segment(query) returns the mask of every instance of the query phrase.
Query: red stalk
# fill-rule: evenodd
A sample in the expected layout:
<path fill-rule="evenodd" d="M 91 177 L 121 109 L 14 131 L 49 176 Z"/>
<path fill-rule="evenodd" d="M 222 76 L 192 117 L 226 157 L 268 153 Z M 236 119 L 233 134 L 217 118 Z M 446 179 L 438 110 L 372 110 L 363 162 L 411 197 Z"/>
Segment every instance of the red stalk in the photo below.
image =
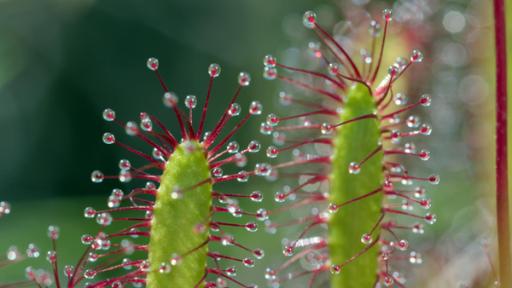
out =
<path fill-rule="evenodd" d="M 507 146 L 507 75 L 506 36 L 505 5 L 504 0 L 494 0 L 495 35 L 496 59 L 496 197 L 497 221 L 498 243 L 499 267 L 499 275 L 500 287 L 512 287 L 511 252 L 511 242 L 510 235 L 508 187 Z"/>

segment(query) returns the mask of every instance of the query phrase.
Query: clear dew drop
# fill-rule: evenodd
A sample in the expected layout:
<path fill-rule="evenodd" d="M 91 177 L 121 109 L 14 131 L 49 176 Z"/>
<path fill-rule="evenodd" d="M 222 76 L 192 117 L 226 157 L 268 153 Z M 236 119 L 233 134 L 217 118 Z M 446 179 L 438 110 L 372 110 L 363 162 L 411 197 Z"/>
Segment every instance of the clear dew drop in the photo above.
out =
<path fill-rule="evenodd" d="M 269 54 L 267 55 L 265 55 L 263 61 L 264 66 L 269 67 L 275 67 L 277 63 L 277 58 Z"/>
<path fill-rule="evenodd" d="M 396 246 L 400 251 L 406 251 L 408 249 L 409 245 L 408 241 L 403 239 L 402 240 L 398 240 L 400 241 L 396 244 Z"/>
<path fill-rule="evenodd" d="M 373 242 L 373 238 L 372 238 L 371 234 L 366 233 L 361 236 L 361 242 L 366 245 L 368 245 L 372 243 Z"/>
<path fill-rule="evenodd" d="M 125 133 L 129 136 L 133 136 L 137 135 L 137 134 L 139 130 L 137 124 L 133 121 L 128 121 L 125 125 Z"/>
<path fill-rule="evenodd" d="M 119 177 L 119 181 L 122 183 L 127 183 L 131 181 L 132 179 L 132 175 L 129 171 L 125 170 L 120 170 Z"/>
<path fill-rule="evenodd" d="M 425 221 L 429 224 L 434 224 L 437 220 L 437 216 L 435 214 L 427 213 L 424 217 Z"/>
<path fill-rule="evenodd" d="M 257 224 L 253 222 L 249 222 L 245 224 L 245 229 L 250 232 L 256 232 L 258 228 Z"/>
<path fill-rule="evenodd" d="M 11 212 L 11 206 L 9 202 L 4 201 L 0 201 L 0 217 L 4 215 L 12 213 Z"/>
<path fill-rule="evenodd" d="M 264 135 L 271 135 L 273 131 L 273 127 L 270 125 L 266 123 L 261 123 L 260 128 L 260 133 Z"/>
<path fill-rule="evenodd" d="M 293 243 L 291 244 L 293 245 L 286 245 L 283 250 L 283 255 L 289 257 L 293 255 L 295 251 L 295 249 Z"/>
<path fill-rule="evenodd" d="M 414 49 L 411 54 L 410 59 L 411 62 L 418 63 L 422 62 L 424 58 L 424 56 L 422 52 L 420 50 Z"/>
<path fill-rule="evenodd" d="M 408 97 L 404 94 L 400 92 L 398 93 L 396 93 L 394 99 L 394 103 L 399 106 L 401 106 L 407 104 L 408 100 Z"/>
<path fill-rule="evenodd" d="M 252 153 L 256 153 L 260 151 L 261 147 L 261 145 L 258 141 L 252 140 L 254 141 L 250 141 L 247 148 L 248 152 Z"/>
<path fill-rule="evenodd" d="M 228 115 L 232 117 L 238 116 L 241 112 L 241 106 L 237 103 L 232 103 L 228 109 Z"/>
<path fill-rule="evenodd" d="M 333 129 L 333 125 L 332 125 L 328 123 L 322 123 L 321 128 L 321 132 L 323 135 L 327 135 L 332 133 Z"/>
<path fill-rule="evenodd" d="M 359 174 L 361 170 L 361 167 L 359 163 L 355 162 L 351 162 L 349 165 L 348 170 L 350 174 Z"/>
<path fill-rule="evenodd" d="M 266 220 L 269 218 L 268 215 L 268 211 L 266 209 L 262 208 L 261 208 L 257 210 L 256 215 L 257 220 L 261 221 L 265 221 Z"/>
<path fill-rule="evenodd" d="M 382 13 L 383 19 L 387 22 L 393 21 L 392 20 L 392 10 L 390 9 L 384 9 Z"/>
<path fill-rule="evenodd" d="M 431 106 L 431 101 L 432 103 L 431 96 L 428 94 L 423 94 L 420 98 L 419 102 L 422 106 L 427 107 Z"/>
<path fill-rule="evenodd" d="M 416 145 L 414 143 L 410 142 L 404 144 L 404 152 L 409 153 L 415 153 L 416 151 Z"/>
<path fill-rule="evenodd" d="M 182 259 L 181 256 L 178 255 L 174 253 L 171 257 L 170 263 L 172 266 L 176 266 L 180 264 Z"/>
<path fill-rule="evenodd" d="M 57 240 L 59 238 L 60 234 L 60 228 L 58 226 L 50 225 L 48 228 L 47 235 L 49 238 L 53 240 Z"/>
<path fill-rule="evenodd" d="M 81 236 L 81 243 L 85 245 L 89 245 L 93 243 L 94 237 L 88 234 L 85 234 Z"/>
<path fill-rule="evenodd" d="M 106 144 L 114 144 L 115 142 L 115 136 L 111 133 L 107 132 L 105 133 L 104 133 L 102 137 L 102 141 Z"/>
<path fill-rule="evenodd" d="M 278 132 L 276 131 L 272 133 L 272 136 L 273 144 L 278 145 L 284 145 L 286 141 L 286 134 L 284 133 Z"/>
<path fill-rule="evenodd" d="M 289 106 L 293 101 L 293 96 L 284 91 L 280 91 L 279 94 L 280 104 L 284 106 Z"/>
<path fill-rule="evenodd" d="M 431 199 L 423 199 L 419 201 L 419 204 L 422 208 L 427 210 L 431 208 Z"/>
<path fill-rule="evenodd" d="M 332 266 L 331 264 L 329 271 L 330 269 L 331 274 L 336 275 L 340 273 L 342 268 L 341 267 L 340 265 L 334 264 Z"/>
<path fill-rule="evenodd" d="M 411 231 L 415 234 L 424 234 L 424 228 L 423 224 L 417 223 L 413 225 Z"/>
<path fill-rule="evenodd" d="M 409 62 L 408 61 L 406 58 L 402 57 L 397 57 L 394 64 L 399 70 L 399 72 L 402 72 L 405 68 Z"/>
<path fill-rule="evenodd" d="M 31 243 L 27 246 L 26 253 L 27 257 L 32 258 L 38 258 L 40 255 L 40 251 L 38 247 L 35 244 Z"/>
<path fill-rule="evenodd" d="M 163 96 L 163 103 L 166 107 L 173 108 L 178 104 L 179 99 L 177 95 L 173 92 L 165 92 Z"/>
<path fill-rule="evenodd" d="M 250 268 L 254 267 L 254 260 L 253 260 L 249 258 L 244 258 L 242 261 L 243 265 L 246 267 Z"/>
<path fill-rule="evenodd" d="M 237 178 L 236 178 L 238 182 L 247 182 L 249 179 L 249 173 L 246 171 L 242 170 L 237 173 Z"/>
<path fill-rule="evenodd" d="M 223 176 L 223 169 L 219 167 L 218 167 L 211 169 L 211 173 L 213 177 L 218 178 Z"/>
<path fill-rule="evenodd" d="M 194 95 L 187 95 L 185 99 L 185 106 L 190 109 L 192 109 L 196 108 L 197 104 L 197 97 Z"/>
<path fill-rule="evenodd" d="M 323 54 L 322 55 L 321 47 L 321 43 L 312 41 L 308 43 L 308 51 L 311 56 L 315 58 L 321 58 Z"/>
<path fill-rule="evenodd" d="M 279 154 L 279 149 L 277 147 L 273 146 L 269 146 L 266 151 L 266 156 L 269 158 L 276 158 Z"/>
<path fill-rule="evenodd" d="M 421 264 L 423 262 L 421 254 L 414 251 L 411 251 L 409 255 L 409 262 L 412 264 Z"/>
<path fill-rule="evenodd" d="M 96 222 L 101 225 L 104 226 L 108 226 L 112 224 L 113 219 L 110 213 L 104 212 L 99 214 L 96 217 Z"/>
<path fill-rule="evenodd" d="M 74 272 L 74 266 L 70 265 L 65 265 L 64 268 L 64 275 L 69 279 L 73 276 Z"/>
<path fill-rule="evenodd" d="M 172 199 L 176 200 L 178 199 L 182 199 L 183 197 L 183 192 L 181 188 L 176 186 L 175 186 L 170 193 L 171 200 Z"/>
<path fill-rule="evenodd" d="M 277 74 L 277 69 L 274 67 L 264 67 L 263 75 L 264 79 L 269 80 L 273 80 L 277 78 L 278 72 Z"/>
<path fill-rule="evenodd" d="M 245 167 L 247 163 L 247 157 L 244 155 L 240 153 L 238 153 L 234 155 L 235 159 L 235 164 L 239 167 Z"/>
<path fill-rule="evenodd" d="M 263 250 L 258 248 L 259 249 L 254 249 L 252 252 L 253 256 L 257 258 L 259 260 L 263 259 L 265 255 L 264 251 Z"/>
<path fill-rule="evenodd" d="M 208 69 L 208 73 L 210 76 L 211 77 L 215 78 L 220 76 L 221 70 L 221 68 L 219 64 L 213 63 L 209 65 Z"/>
<path fill-rule="evenodd" d="M 426 193 L 426 189 L 422 187 L 416 187 L 414 191 L 414 197 L 417 198 L 421 198 L 425 197 Z"/>
<path fill-rule="evenodd" d="M 151 269 L 151 265 L 149 261 L 147 260 L 143 260 L 139 265 L 139 270 L 145 272 L 149 272 Z"/>
<path fill-rule="evenodd" d="M 426 161 L 430 159 L 430 152 L 426 150 L 421 150 L 418 155 L 421 160 Z"/>
<path fill-rule="evenodd" d="M 278 191 L 277 193 L 276 191 L 274 198 L 275 202 L 280 203 L 284 202 L 286 199 L 286 194 Z"/>
<path fill-rule="evenodd" d="M 317 17 L 316 13 L 312 11 L 306 11 L 303 16 L 303 24 L 306 28 L 311 29 L 313 29 L 314 28 L 316 23 Z"/>
<path fill-rule="evenodd" d="M 422 124 L 419 129 L 419 133 L 423 135 L 428 136 L 431 134 L 432 130 L 433 129 L 429 126 L 431 125 L 426 124 Z"/>
<path fill-rule="evenodd" d="M 103 111 L 102 116 L 104 120 L 110 122 L 115 120 L 116 119 L 116 115 L 115 111 L 109 108 L 108 108 Z"/>
<path fill-rule="evenodd" d="M 336 213 L 339 210 L 339 206 L 337 204 L 333 203 L 329 203 L 328 208 L 328 212 L 332 214 Z"/>
<path fill-rule="evenodd" d="M 249 196 L 252 201 L 255 202 L 261 202 L 263 200 L 263 196 L 261 192 L 259 191 L 254 191 L 252 192 L 251 192 L 250 196 Z"/>
<path fill-rule="evenodd" d="M 122 262 L 123 268 L 123 269 L 128 270 L 132 270 L 133 266 L 133 264 L 132 264 L 130 259 L 128 258 L 123 258 Z M 135 285 L 134 287 L 136 287 Z"/>
<path fill-rule="evenodd" d="M 266 163 L 257 163 L 254 170 L 256 175 L 259 176 L 268 176 L 270 175 L 272 171 L 272 167 L 270 164 Z"/>
<path fill-rule="evenodd" d="M 91 181 L 94 183 L 99 183 L 103 182 L 104 178 L 104 175 L 101 171 L 97 170 L 96 170 L 91 173 Z"/>
<path fill-rule="evenodd" d="M 400 68 L 396 65 L 392 65 L 388 67 L 388 72 L 389 76 L 392 76 L 390 77 L 395 78 L 398 74 L 400 72 Z"/>
<path fill-rule="evenodd" d="M 329 63 L 328 70 L 328 71 L 331 76 L 337 76 L 341 69 L 341 65 L 333 62 L 334 63 Z"/>
<path fill-rule="evenodd" d="M 387 275 L 383 277 L 383 282 L 386 287 L 390 287 L 394 284 L 394 280 L 392 276 Z"/>
<path fill-rule="evenodd" d="M 266 268 L 265 275 L 265 279 L 268 280 L 276 280 L 277 278 L 277 274 L 278 274 L 276 270 L 270 268 Z"/>
<path fill-rule="evenodd" d="M 249 107 L 249 113 L 252 115 L 260 115 L 262 113 L 263 109 L 263 105 L 258 101 L 252 101 Z"/>
<path fill-rule="evenodd" d="M 167 274 L 171 272 L 171 265 L 169 263 L 163 262 L 159 265 L 159 273 L 163 274 Z"/>
<path fill-rule="evenodd" d="M 6 255 L 6 259 L 10 261 L 15 261 L 19 259 L 21 255 L 16 246 L 12 246 L 8 248 Z"/>
<path fill-rule="evenodd" d="M 84 277 L 87 279 L 94 279 L 97 274 L 97 272 L 95 270 L 91 269 L 87 269 L 84 273 Z"/>
<path fill-rule="evenodd" d="M 236 267 L 232 266 L 231 267 L 227 267 L 225 270 L 225 273 L 229 276 L 233 277 L 236 276 Z"/>
<path fill-rule="evenodd" d="M 246 72 L 240 72 L 238 76 L 238 82 L 240 86 L 245 86 L 243 87 L 250 85 L 251 79 L 250 74 Z"/>
<path fill-rule="evenodd" d="M 154 71 L 158 70 L 159 64 L 159 62 L 157 58 L 152 57 L 148 59 L 146 64 L 148 69 Z"/>
<path fill-rule="evenodd" d="M 111 195 L 108 199 L 107 202 L 107 206 L 110 208 L 115 208 L 119 207 L 121 203 L 120 199 L 116 197 Z"/>
<path fill-rule="evenodd" d="M 230 141 L 226 147 L 227 152 L 231 154 L 237 153 L 239 150 L 239 146 L 238 142 L 234 141 Z"/>
<path fill-rule="evenodd" d="M 428 177 L 428 180 L 430 184 L 435 185 L 439 184 L 440 181 L 440 177 L 437 175 L 432 175 Z"/>
<path fill-rule="evenodd" d="M 372 37 L 378 37 L 380 33 L 381 29 L 381 27 L 379 23 L 375 20 L 371 20 L 370 25 L 368 29 L 369 32 Z"/>
<path fill-rule="evenodd" d="M 153 125 L 152 121 L 148 115 L 146 113 L 141 113 L 140 122 L 140 126 L 142 130 L 150 132 L 153 130 Z M 141 115 L 143 114 L 143 116 Z"/>
<path fill-rule="evenodd" d="M 90 252 L 88 255 L 88 262 L 93 263 L 94 263 L 99 259 L 99 255 L 93 252 Z"/>
<path fill-rule="evenodd" d="M 415 115 L 411 115 L 407 118 L 406 123 L 407 127 L 412 128 L 418 128 L 421 123 L 421 121 L 419 117 Z"/>
<path fill-rule="evenodd" d="M 123 170 L 127 170 L 131 169 L 131 162 L 129 160 L 125 159 L 122 159 L 120 160 L 118 165 L 119 169 Z"/>

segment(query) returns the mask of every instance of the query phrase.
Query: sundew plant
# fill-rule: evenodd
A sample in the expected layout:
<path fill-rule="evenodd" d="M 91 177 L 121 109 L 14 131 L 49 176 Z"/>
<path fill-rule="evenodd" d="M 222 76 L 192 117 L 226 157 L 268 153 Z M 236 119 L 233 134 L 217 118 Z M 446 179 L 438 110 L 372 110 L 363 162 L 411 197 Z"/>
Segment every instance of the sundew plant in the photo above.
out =
<path fill-rule="evenodd" d="M 273 165 L 273 171 L 283 178 L 297 179 L 297 186 L 284 186 L 282 190 L 275 193 L 275 201 L 291 209 L 301 209 L 313 212 L 281 224 L 266 223 L 271 232 L 297 225 L 303 227 L 299 235 L 285 239 L 283 253 L 290 258 L 280 266 L 267 269 L 266 277 L 272 287 L 279 287 L 287 281 L 308 276 L 308 287 L 313 287 L 323 272 L 330 272 L 330 287 L 373 287 L 377 285 L 404 287 L 407 279 L 397 269 L 405 262 L 416 265 L 422 262 L 421 253 L 409 247 L 408 234 L 424 234 L 424 224 L 436 223 L 436 215 L 429 212 L 431 201 L 427 196 L 425 185 L 439 183 L 439 175 L 420 176 L 409 173 L 402 161 L 403 157 L 412 157 L 422 161 L 430 160 L 430 152 L 414 144 L 414 138 L 429 136 L 432 130 L 430 126 L 411 113 L 413 109 L 431 106 L 431 96 L 425 93 L 409 103 L 404 94 L 394 88 L 395 83 L 425 59 L 421 51 L 413 50 L 407 58 L 399 57 L 387 70 L 383 79 L 378 80 L 379 71 L 383 68 L 383 54 L 392 19 L 392 11 L 387 9 L 382 12 L 382 21 L 372 19 L 369 24 L 370 37 L 368 53 L 363 53 L 363 64 L 357 66 L 355 58 L 318 23 L 316 13 L 308 10 L 303 17 L 303 25 L 317 34 L 324 47 L 312 44 L 313 61 L 319 61 L 321 70 L 312 70 L 289 66 L 269 54 L 264 60 L 264 77 L 270 80 L 279 79 L 310 92 L 315 96 L 302 100 L 283 91 L 280 95 L 283 105 L 299 105 L 305 107 L 305 112 L 293 115 L 269 114 L 261 127 L 262 134 L 273 134 L 279 145 L 267 148 L 267 157 L 278 159 L 288 151 L 293 151 L 293 160 Z M 299 262 L 302 269 L 294 268 Z M 377 36 L 382 36 L 377 46 Z"/>
<path fill-rule="evenodd" d="M 106 180 L 119 180 L 122 184 L 137 180 L 147 181 L 142 186 L 133 188 L 127 193 L 118 188 L 112 190 L 105 209 L 84 208 L 84 216 L 95 220 L 102 228 L 96 233 L 82 235 L 81 242 L 86 247 L 82 256 L 75 264 L 62 266 L 58 262 L 56 242 L 59 236 L 59 227 L 50 226 L 48 232 L 53 244 L 53 250 L 48 251 L 47 256 L 53 272 L 26 267 L 26 276 L 28 280 L 0 286 L 5 288 L 32 285 L 40 287 L 124 287 L 128 285 L 135 287 L 226 287 L 229 283 L 242 287 L 256 287 L 236 279 L 238 266 L 250 269 L 255 265 L 255 261 L 264 258 L 263 249 L 246 247 L 236 239 L 230 231 L 240 229 L 250 233 L 258 229 L 257 221 L 267 220 L 267 211 L 262 208 L 256 211 L 246 211 L 240 208 L 239 202 L 260 202 L 263 196 L 260 191 L 244 192 L 243 188 L 231 193 L 219 190 L 218 184 L 231 181 L 242 183 L 248 181 L 251 176 L 268 176 L 271 171 L 269 164 L 259 163 L 250 171 L 241 170 L 233 174 L 222 173 L 227 164 L 242 167 L 247 164 L 247 154 L 260 152 L 260 144 L 256 141 L 251 141 L 244 147 L 232 139 L 250 118 L 261 114 L 263 107 L 258 101 L 253 101 L 242 117 L 242 108 L 236 101 L 251 81 L 250 75 L 242 71 L 238 76 L 238 84 L 231 100 L 211 131 L 205 131 L 205 123 L 215 79 L 221 75 L 221 66 L 212 63 L 208 68 L 209 82 L 207 95 L 202 106 L 198 126 L 193 120 L 193 112 L 198 103 L 197 96 L 189 95 L 182 99 L 187 110 L 180 109 L 178 96 L 168 88 L 158 71 L 159 63 L 156 58 L 148 58 L 147 69 L 154 72 L 163 90 L 163 104 L 173 111 L 179 124 L 179 134 L 173 133 L 153 115 L 145 112 L 139 113 L 139 121 L 120 121 L 114 110 L 109 108 L 104 110 L 102 116 L 105 121 L 111 122 L 130 136 L 137 138 L 151 148 L 149 153 L 120 141 L 110 132 L 105 132 L 102 137 L 104 144 L 120 146 L 146 162 L 140 166 L 133 166 L 128 159 L 121 159 L 118 164 L 120 173 L 113 175 L 104 175 L 99 169 L 92 172 L 91 181 L 98 184 Z M 215 250 L 220 246 L 226 246 L 243 251 L 247 257 L 239 258 Z M 8 252 L 8 261 L 19 261 L 23 256 L 13 247 Z M 28 257 L 37 258 L 41 254 L 35 244 L 30 244 L 27 253 Z M 219 214 L 230 214 L 235 221 L 217 220 Z M 2 215 L 9 212 L 8 204 L 2 202 Z M 230 121 L 237 120 L 231 129 L 226 126 Z M 243 224 L 235 218 L 251 219 Z"/>
<path fill-rule="evenodd" d="M 125 74 L 95 82 L 79 64 L 77 76 L 58 78 L 78 94 L 71 102 L 76 110 L 59 110 L 60 127 L 42 132 L 51 147 L 53 130 L 59 132 L 60 150 L 77 142 L 66 142 L 66 116 L 90 119 L 76 111 L 91 114 L 81 96 L 78 77 L 87 82 L 86 94 L 109 89 L 103 85 L 117 79 L 135 95 L 120 91 L 122 101 L 104 110 L 104 96 L 91 106 L 106 128 L 97 134 L 108 152 L 122 154 L 110 168 L 97 163 L 102 153 L 97 148 L 81 151 L 86 144 L 83 127 L 67 126 L 79 134 L 79 153 L 68 160 L 54 156 L 47 146 L 36 145 L 37 154 L 48 154 L 51 162 L 30 157 L 29 169 L 6 156 L 5 168 L 24 174 L 20 186 L 5 178 L 7 193 L 0 194 L 0 243 L 5 254 L 0 257 L 0 288 L 32 287 L 103 288 L 145 287 L 156 288 L 277 288 L 490 287 L 511 288 L 510 218 L 508 189 L 507 76 L 506 1 L 494 0 L 492 18 L 478 1 L 370 0 L 282 0 L 264 4 L 247 1 L 186 2 L 158 1 L 141 4 L 116 0 L 127 8 L 119 12 L 114 1 L 82 1 L 96 14 L 85 30 L 64 29 L 66 36 L 51 49 L 55 57 L 40 57 L 47 44 L 36 35 L 21 37 L 27 26 L 10 31 L 19 22 L 10 14 L 0 36 L 8 35 L 17 45 L 0 44 L 0 58 L 13 70 L 5 51 L 24 54 L 21 43 L 37 42 L 37 61 L 56 61 L 81 45 L 64 45 L 68 37 L 108 43 L 99 49 L 81 49 L 76 60 L 89 59 L 100 76 L 132 66 L 129 61 L 136 58 L 140 69 L 159 93 L 147 92 L 140 83 L 124 79 Z M 51 174 L 70 175 L 69 171 L 91 181 L 94 191 L 107 192 L 98 203 L 94 198 L 71 198 L 81 208 L 18 202 L 14 196 L 34 199 L 26 187 Z M 489 85 L 468 64 L 468 58 L 487 59 L 472 45 L 482 37 L 468 26 L 493 34 L 494 61 L 496 98 L 494 111 L 482 100 Z M 487 167 L 474 147 L 490 136 L 470 124 L 476 120 L 495 134 L 493 181 L 475 176 L 476 167 Z M 171 38 L 171 66 L 180 67 L 178 76 L 169 77 L 157 58 L 137 55 L 155 52 Z M 34 239 L 36 227 L 41 227 L 46 209 L 73 210 L 74 216 L 44 223 L 46 237 Z M 59 20 L 74 28 L 71 17 L 89 19 L 88 13 L 71 13 L 75 5 L 51 0 L 51 16 L 65 6 L 66 16 Z M 37 101 L 16 106 L 0 97 L 0 121 L 19 128 L 16 122 L 1 113 L 25 106 L 46 106 Z M 9 74 L 0 67 L 0 95 L 39 85 L 24 78 L 21 85 L 4 86 L 3 77 Z M 272 50 L 263 59 L 263 73 L 254 78 L 247 72 L 231 73 L 232 66 L 261 69 L 261 56 Z M 124 101 L 142 92 L 147 101 L 163 103 L 163 113 L 148 107 L 149 103 Z M 74 180 L 57 187 L 78 194 L 91 189 Z M 195 53 L 205 53 L 204 72 L 188 75 L 197 59 Z M 124 105 L 141 111 L 134 119 L 124 119 Z M 17 7 L 19 1 L 0 2 L 0 17 L 10 8 Z M 128 33 L 129 42 L 106 41 L 96 34 L 121 39 Z M 23 127 L 23 144 L 30 143 L 33 131 Z M 71 245 L 65 243 L 68 231 L 80 234 Z M 100 69 L 86 52 L 99 56 L 103 65 Z M 36 125 L 31 113 L 23 113 L 27 125 Z M 11 146 L 4 155 L 27 149 Z M 223 70 L 210 60 L 227 63 Z M 186 91 L 179 85 L 191 78 Z M 292 42 L 303 46 L 283 49 Z M 109 30 L 109 21 L 121 23 Z M 225 79 L 231 90 L 220 87 Z M 439 33 L 442 26 L 451 37 Z M 496 116 L 491 124 L 486 113 Z M 92 162 L 102 170 L 89 169 Z M 202 87 L 205 91 L 188 93 Z M 442 71 L 452 64 L 452 71 Z"/>

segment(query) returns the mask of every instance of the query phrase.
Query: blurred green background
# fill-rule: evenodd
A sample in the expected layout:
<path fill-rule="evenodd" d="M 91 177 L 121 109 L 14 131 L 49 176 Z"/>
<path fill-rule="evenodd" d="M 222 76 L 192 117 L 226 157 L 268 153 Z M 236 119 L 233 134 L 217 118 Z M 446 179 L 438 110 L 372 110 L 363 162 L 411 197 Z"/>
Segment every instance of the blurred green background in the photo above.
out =
<path fill-rule="evenodd" d="M 253 75 L 252 85 L 244 91 L 241 102 L 244 110 L 253 98 L 264 103 L 265 111 L 281 111 L 278 102 L 279 83 L 264 82 L 261 75 L 262 58 L 267 52 L 280 56 L 290 47 L 306 48 L 308 41 L 315 38 L 301 27 L 301 15 L 306 9 L 322 10 L 330 24 L 342 20 L 345 4 L 352 1 L 286 0 L 146 1 L 136 0 L 2 0 L 0 4 L 0 126 L 3 135 L 0 142 L 0 200 L 11 201 L 13 213 L 0 220 L 0 251 L 14 244 L 24 247 L 34 241 L 45 251 L 49 247 L 44 238 L 48 224 L 60 225 L 62 232 L 59 250 L 66 264 L 83 252 L 78 237 L 85 231 L 94 231 L 95 225 L 81 216 L 85 206 L 104 207 L 109 192 L 118 183 L 92 184 L 89 178 L 91 170 L 99 169 L 107 173 L 116 173 L 118 158 L 133 158 L 129 153 L 101 143 L 101 136 L 104 131 L 123 132 L 101 120 L 101 113 L 106 106 L 113 108 L 121 120 L 136 120 L 140 111 L 152 112 L 172 128 L 176 128 L 173 115 L 161 105 L 161 90 L 155 77 L 145 67 L 146 58 L 153 56 L 159 58 L 162 75 L 178 95 L 196 94 L 201 102 L 208 84 L 207 66 L 214 62 L 221 64 L 222 74 L 213 91 L 213 100 L 223 105 L 212 105 L 209 111 L 210 121 L 220 114 L 235 88 L 237 72 L 246 71 Z M 394 5 L 397 11 L 402 11 L 402 23 L 422 36 L 418 44 L 425 52 L 428 62 L 421 74 L 424 78 L 411 88 L 415 93 L 431 92 L 434 100 L 430 116 L 423 115 L 435 131 L 425 144 L 432 150 L 432 159 L 424 168 L 412 169 L 421 173 L 439 173 L 443 182 L 431 194 L 439 221 L 420 238 L 411 240 L 426 256 L 424 266 L 411 277 L 412 287 L 457 287 L 489 274 L 490 267 L 481 244 L 486 239 L 493 243 L 492 192 L 492 105 L 493 101 L 491 32 L 488 7 L 478 1 L 374 1 L 354 0 L 352 4 L 379 8 Z M 241 277 L 264 286 L 263 269 L 281 259 L 281 247 L 261 230 L 255 236 L 242 233 L 240 241 L 267 249 L 267 257 L 252 271 L 240 271 Z M 268 145 L 268 139 L 258 136 L 259 121 L 253 121 L 236 138 L 243 146 L 255 137 Z M 259 189 L 266 193 L 266 205 L 271 206 L 275 187 L 265 182 L 251 181 L 246 190 Z M 24 263 L 2 269 L 1 280 L 19 279 L 23 272 Z M 251 163 L 265 158 L 261 152 Z M 468 265 L 469 259 L 480 259 Z"/>

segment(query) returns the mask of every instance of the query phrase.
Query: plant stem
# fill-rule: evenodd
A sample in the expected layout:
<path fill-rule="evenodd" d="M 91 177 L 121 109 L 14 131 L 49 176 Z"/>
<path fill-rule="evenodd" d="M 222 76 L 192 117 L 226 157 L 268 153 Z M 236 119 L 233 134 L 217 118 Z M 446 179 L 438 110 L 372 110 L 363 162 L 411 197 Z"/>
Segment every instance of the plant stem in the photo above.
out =
<path fill-rule="evenodd" d="M 502 287 L 512 287 L 512 282 L 510 236 L 508 187 L 507 146 L 507 71 L 506 38 L 505 5 L 504 0 L 494 0 L 495 36 L 496 58 L 496 197 L 498 244 L 499 264 L 499 279 Z"/>

